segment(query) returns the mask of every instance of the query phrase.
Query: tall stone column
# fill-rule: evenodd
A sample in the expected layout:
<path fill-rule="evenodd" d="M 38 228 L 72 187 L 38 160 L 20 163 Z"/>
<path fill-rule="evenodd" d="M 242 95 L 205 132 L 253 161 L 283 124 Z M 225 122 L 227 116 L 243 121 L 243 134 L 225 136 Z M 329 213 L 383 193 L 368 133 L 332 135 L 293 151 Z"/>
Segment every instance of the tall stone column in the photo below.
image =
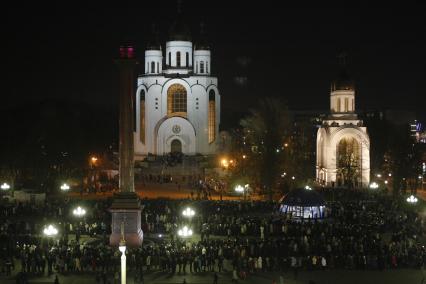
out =
<path fill-rule="evenodd" d="M 129 45 L 124 45 L 120 47 L 120 54 L 119 58 L 115 60 L 119 70 L 119 168 L 119 193 L 114 196 L 114 200 L 110 210 L 112 214 L 112 233 L 110 237 L 110 245 L 118 246 L 122 235 L 121 224 L 124 224 L 124 237 L 127 245 L 131 247 L 139 247 L 142 243 L 143 237 L 143 233 L 141 229 L 141 209 L 139 199 L 135 192 L 134 185 L 134 164 L 133 119 L 133 106 L 134 86 L 135 82 L 134 77 L 135 67 L 137 62 L 134 56 L 134 48 Z"/>

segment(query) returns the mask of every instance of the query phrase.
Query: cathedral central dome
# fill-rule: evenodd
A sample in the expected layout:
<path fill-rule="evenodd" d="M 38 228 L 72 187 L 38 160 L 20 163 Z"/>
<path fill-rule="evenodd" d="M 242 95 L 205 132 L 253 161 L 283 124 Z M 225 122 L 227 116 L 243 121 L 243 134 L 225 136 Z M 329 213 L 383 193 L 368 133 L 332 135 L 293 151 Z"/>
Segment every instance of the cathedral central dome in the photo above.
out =
<path fill-rule="evenodd" d="M 181 15 L 179 15 L 175 22 L 172 24 L 169 30 L 169 41 L 191 41 L 191 35 L 190 30 L 188 26 L 183 19 Z"/>

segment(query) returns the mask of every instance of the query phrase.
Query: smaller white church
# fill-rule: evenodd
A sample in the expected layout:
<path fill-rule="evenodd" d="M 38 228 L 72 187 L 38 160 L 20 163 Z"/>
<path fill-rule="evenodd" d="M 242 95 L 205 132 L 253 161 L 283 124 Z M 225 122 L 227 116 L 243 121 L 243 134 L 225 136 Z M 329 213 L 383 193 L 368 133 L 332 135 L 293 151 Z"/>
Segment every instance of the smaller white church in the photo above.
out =
<path fill-rule="evenodd" d="M 355 88 L 354 83 L 343 66 L 338 78 L 332 83 L 330 97 L 330 113 L 318 130 L 317 137 L 316 181 L 327 186 L 368 187 L 370 180 L 370 142 L 366 127 L 363 124 L 362 120 L 359 120 L 355 111 Z"/>
<path fill-rule="evenodd" d="M 135 100 L 136 128 L 134 138 L 134 144 L 135 160 L 141 160 L 149 154 L 158 155 L 165 155 L 169 153 L 181 153 L 187 155 L 201 154 L 206 155 L 215 154 L 220 121 L 220 96 L 217 77 L 211 76 L 212 68 L 211 53 L 210 48 L 203 37 L 193 44 L 188 26 L 183 21 L 180 15 L 170 28 L 164 52 L 158 40 L 153 40 L 147 47 L 145 53 L 145 73 L 138 76 Z"/>

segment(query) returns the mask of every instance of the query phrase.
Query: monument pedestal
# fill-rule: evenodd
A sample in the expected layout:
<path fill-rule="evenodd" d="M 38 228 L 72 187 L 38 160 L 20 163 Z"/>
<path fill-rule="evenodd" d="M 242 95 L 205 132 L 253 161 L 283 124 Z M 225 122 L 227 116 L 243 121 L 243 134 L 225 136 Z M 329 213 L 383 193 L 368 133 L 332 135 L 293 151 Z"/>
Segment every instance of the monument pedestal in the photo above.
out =
<path fill-rule="evenodd" d="M 110 236 L 110 245 L 115 246 L 119 245 L 121 238 L 121 225 L 124 224 L 124 235 L 126 246 L 133 247 L 139 247 L 142 245 L 143 237 L 143 232 L 141 228 L 141 208 L 138 196 L 133 192 L 121 192 L 115 195 L 110 211 L 112 215 L 112 232 Z"/>

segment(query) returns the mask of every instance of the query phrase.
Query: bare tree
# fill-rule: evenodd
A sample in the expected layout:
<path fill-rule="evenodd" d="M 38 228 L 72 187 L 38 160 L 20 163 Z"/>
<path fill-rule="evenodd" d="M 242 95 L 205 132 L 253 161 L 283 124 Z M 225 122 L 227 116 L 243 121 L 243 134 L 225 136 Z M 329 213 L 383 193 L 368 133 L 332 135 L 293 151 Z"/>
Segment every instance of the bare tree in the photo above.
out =
<path fill-rule="evenodd" d="M 288 135 L 290 126 L 287 107 L 284 103 L 276 99 L 267 98 L 260 101 L 258 107 L 252 110 L 249 116 L 241 120 L 240 125 L 244 128 L 245 138 L 253 147 L 254 161 L 250 164 L 254 166 L 252 169 L 258 176 L 261 184 L 268 193 L 270 201 L 273 196 L 273 189 L 282 171 L 283 165 L 282 161 L 283 157 L 283 146 L 286 134 Z"/>

